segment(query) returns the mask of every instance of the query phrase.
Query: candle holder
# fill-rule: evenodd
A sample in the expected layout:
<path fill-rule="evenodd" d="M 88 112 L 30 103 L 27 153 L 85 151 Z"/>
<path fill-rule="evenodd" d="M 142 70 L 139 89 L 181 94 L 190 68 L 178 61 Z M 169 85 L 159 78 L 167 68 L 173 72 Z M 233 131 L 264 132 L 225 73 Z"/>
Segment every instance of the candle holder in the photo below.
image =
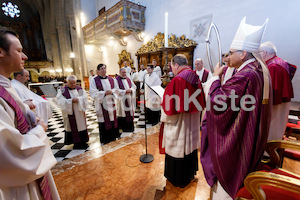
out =
<path fill-rule="evenodd" d="M 171 70 L 168 64 L 169 60 L 168 62 L 168 53 L 171 48 L 164 48 L 165 52 L 165 64 L 163 68 L 164 75 L 163 73 L 162 79 L 163 87 L 166 87 L 171 80 L 170 77 L 169 73 Z"/>

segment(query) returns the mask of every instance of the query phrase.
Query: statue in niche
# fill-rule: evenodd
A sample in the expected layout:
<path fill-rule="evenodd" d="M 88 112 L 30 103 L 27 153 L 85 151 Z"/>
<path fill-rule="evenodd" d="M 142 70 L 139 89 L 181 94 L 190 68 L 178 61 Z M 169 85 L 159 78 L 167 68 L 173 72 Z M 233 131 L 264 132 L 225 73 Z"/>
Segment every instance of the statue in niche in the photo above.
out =
<path fill-rule="evenodd" d="M 124 61 L 126 61 L 128 65 L 128 66 L 132 68 L 133 66 L 133 60 L 131 58 L 130 53 L 125 50 L 122 50 L 121 54 L 118 54 L 119 58 L 118 65 L 119 63 L 119 68 L 122 68 L 124 65 Z"/>

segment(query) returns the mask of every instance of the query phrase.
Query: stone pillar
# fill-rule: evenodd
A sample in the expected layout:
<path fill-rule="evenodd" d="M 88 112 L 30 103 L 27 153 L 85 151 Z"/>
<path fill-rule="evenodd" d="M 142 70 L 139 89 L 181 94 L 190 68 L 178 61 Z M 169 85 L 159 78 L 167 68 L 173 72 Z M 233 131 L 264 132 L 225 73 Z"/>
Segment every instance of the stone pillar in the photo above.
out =
<path fill-rule="evenodd" d="M 53 64 L 55 69 L 61 69 L 62 71 L 62 64 L 60 58 L 59 50 L 58 45 L 58 40 L 56 32 L 50 34 L 50 39 L 52 52 Z M 61 74 L 56 72 L 55 72 L 56 75 Z"/>
<path fill-rule="evenodd" d="M 63 75 L 67 75 L 64 70 L 71 66 L 70 51 L 71 53 L 70 43 L 69 34 L 66 28 L 66 27 L 59 26 L 61 27 L 56 27 L 57 29 L 58 34 L 59 46 L 61 54 L 62 66 L 61 66 L 63 71 L 62 73 Z"/>
<path fill-rule="evenodd" d="M 76 26 L 75 22 L 74 15 L 70 15 L 68 16 L 70 28 L 71 39 L 72 49 L 73 53 L 74 51 L 75 56 L 76 57 L 71 59 L 73 59 L 72 64 L 75 64 L 72 67 L 74 71 L 75 76 L 76 75 L 78 79 L 82 80 L 83 79 L 82 76 L 80 62 L 80 56 L 77 37 L 76 31 Z"/>

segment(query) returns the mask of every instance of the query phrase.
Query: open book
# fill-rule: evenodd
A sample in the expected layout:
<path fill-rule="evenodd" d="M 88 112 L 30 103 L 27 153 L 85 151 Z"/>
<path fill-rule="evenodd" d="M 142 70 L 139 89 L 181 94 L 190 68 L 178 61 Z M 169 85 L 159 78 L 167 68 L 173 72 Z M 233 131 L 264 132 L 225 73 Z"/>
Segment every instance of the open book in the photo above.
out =
<path fill-rule="evenodd" d="M 146 82 L 145 84 L 153 91 L 162 99 L 163 99 L 163 94 L 164 96 L 165 89 L 160 86 L 161 85 L 155 86 L 149 86 Z"/>

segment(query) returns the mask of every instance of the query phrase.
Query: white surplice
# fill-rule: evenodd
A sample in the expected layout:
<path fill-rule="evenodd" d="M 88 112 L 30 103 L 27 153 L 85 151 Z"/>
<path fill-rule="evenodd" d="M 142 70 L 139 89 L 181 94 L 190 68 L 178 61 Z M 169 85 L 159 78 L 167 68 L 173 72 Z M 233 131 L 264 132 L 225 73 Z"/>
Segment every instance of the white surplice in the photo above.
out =
<path fill-rule="evenodd" d="M 139 81 L 139 72 L 135 72 L 131 74 L 131 80 L 137 82 L 135 81 Z"/>
<path fill-rule="evenodd" d="M 117 93 L 116 109 L 117 107 L 116 113 L 118 117 L 126 117 L 125 110 L 125 99 L 127 99 L 128 103 L 129 104 L 127 109 L 129 110 L 130 108 L 130 115 L 133 116 L 134 116 L 134 114 L 136 106 L 136 87 L 132 80 L 131 81 L 131 87 L 129 87 L 129 85 L 126 79 L 123 79 L 121 80 L 123 84 L 125 89 L 124 90 L 120 89 L 119 85 L 118 84 L 116 95 Z M 126 94 L 126 90 L 128 90 L 129 89 L 133 92 L 130 94 Z M 116 82 L 118 83 L 117 79 Z"/>
<path fill-rule="evenodd" d="M 163 139 L 162 147 L 164 147 L 166 154 L 176 158 L 184 158 L 184 156 L 189 154 L 200 147 L 200 124 L 199 126 L 200 118 L 200 112 L 192 113 L 183 113 L 170 116 L 166 115 L 163 109 L 161 109 L 161 122 L 164 122 Z"/>
<path fill-rule="evenodd" d="M 113 95 L 115 96 L 117 96 L 117 83 L 114 79 L 114 88 L 112 88 L 110 82 L 109 83 L 108 79 L 100 79 L 101 83 L 102 83 L 103 89 L 105 91 L 99 91 L 97 88 L 95 81 L 95 79 L 93 79 L 90 86 L 90 94 L 93 99 L 94 97 L 95 108 L 98 121 L 98 122 L 103 123 L 104 121 L 103 112 L 101 106 L 102 103 L 103 105 L 104 99 L 105 99 L 107 103 L 107 108 L 109 116 L 110 121 L 114 121 L 114 115 L 113 110 L 117 108 L 112 107 L 115 102 L 116 103 L 114 98 L 113 97 Z M 108 90 L 112 90 L 113 93 L 114 94 L 105 96 L 105 92 Z"/>
<path fill-rule="evenodd" d="M 36 111 L 38 117 L 39 117 L 44 120 L 45 123 L 48 123 L 48 118 L 49 120 L 52 116 L 52 115 L 49 102 L 33 92 L 29 89 L 22 83 L 15 79 L 14 78 L 11 82 L 12 87 L 14 88 L 23 102 L 31 99 L 34 105 L 36 105 L 35 111 Z"/>
<path fill-rule="evenodd" d="M 156 66 L 155 68 L 154 66 L 153 72 L 157 74 L 160 79 L 162 75 L 162 74 L 160 66 Z"/>
<path fill-rule="evenodd" d="M 149 76 L 149 74 L 146 74 L 145 79 L 145 83 L 147 84 L 145 87 L 145 93 L 146 107 L 150 109 L 160 109 L 161 99 L 154 91 L 147 86 L 157 86 L 162 84 L 162 82 L 158 75 L 156 73 L 152 72 Z"/>
<path fill-rule="evenodd" d="M 142 88 L 144 79 L 145 79 L 145 75 L 147 74 L 147 70 L 145 68 L 144 70 L 140 70 L 139 73 L 139 80 L 141 83 L 140 84 L 140 88 Z"/>
<path fill-rule="evenodd" d="M 280 140 L 282 139 L 284 134 L 285 134 L 286 127 L 288 120 L 289 111 L 290 107 L 290 102 L 284 102 L 282 103 L 277 105 L 273 105 L 272 108 L 272 112 L 270 126 L 269 130 L 268 141 L 275 140 Z"/>
<path fill-rule="evenodd" d="M 72 115 L 74 113 L 76 121 L 78 131 L 82 131 L 87 129 L 85 113 L 86 110 L 88 105 L 88 99 L 87 94 L 83 88 L 82 91 L 82 95 L 80 96 L 77 90 L 78 89 L 70 90 L 69 91 L 71 97 L 70 99 L 66 99 L 62 94 L 61 88 L 60 90 L 59 88 L 56 98 L 57 96 L 57 101 L 62 111 L 62 115 L 64 122 L 64 127 L 67 132 L 71 132 L 71 129 L 69 120 L 68 115 Z M 74 98 L 78 98 L 78 103 L 73 103 L 72 100 Z"/>
<path fill-rule="evenodd" d="M 49 145 L 49 140 L 42 126 L 38 125 L 25 134 L 21 134 L 17 128 L 17 124 L 15 112 L 7 103 L 4 99 L 0 98 L 0 179 L 0 199 L 33 200 L 42 199 L 39 187 L 36 180 L 45 175 L 47 175 L 53 200 L 60 199 L 50 170 L 57 162 L 53 154 Z M 11 83 L 8 79 L 1 75 L 0 76 L 0 85 L 3 86 L 16 102 L 25 116 L 27 111 L 25 106 L 15 90 L 11 87 Z"/>
<path fill-rule="evenodd" d="M 204 68 L 202 68 L 202 69 L 198 71 L 199 70 L 196 70 L 196 74 L 198 75 L 200 80 L 202 81 L 203 74 L 204 72 Z M 208 81 L 211 77 L 212 79 L 212 75 L 213 76 L 211 72 L 209 72 L 209 74 L 207 78 Z"/>
<path fill-rule="evenodd" d="M 91 84 L 92 80 L 93 79 L 97 76 L 95 75 L 92 76 L 91 74 L 89 77 L 89 86 Z"/>
<path fill-rule="evenodd" d="M 127 67 L 124 67 L 126 71 L 126 76 L 131 79 L 130 72 L 131 74 L 131 68 L 129 66 L 125 66 Z"/>

